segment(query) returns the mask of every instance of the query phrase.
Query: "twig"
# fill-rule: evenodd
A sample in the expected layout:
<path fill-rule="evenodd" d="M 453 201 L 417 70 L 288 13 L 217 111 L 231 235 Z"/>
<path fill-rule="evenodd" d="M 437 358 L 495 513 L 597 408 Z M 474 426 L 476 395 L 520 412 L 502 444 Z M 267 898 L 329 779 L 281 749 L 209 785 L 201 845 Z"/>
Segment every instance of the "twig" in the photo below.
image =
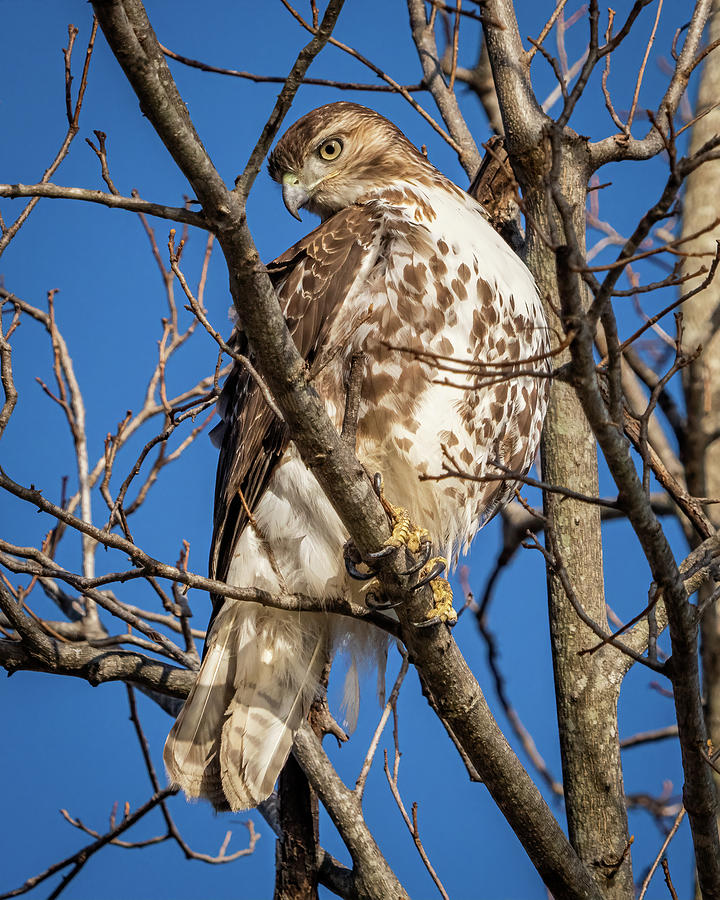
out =
<path fill-rule="evenodd" d="M 563 786 L 552 774 L 540 753 L 530 733 L 520 718 L 507 693 L 505 680 L 500 670 L 496 638 L 488 626 L 488 613 L 494 579 L 489 579 L 481 603 L 477 604 L 474 600 L 467 577 L 467 567 L 462 567 L 460 577 L 469 607 L 473 611 L 478 628 L 486 644 L 488 665 L 494 680 L 495 692 L 512 727 L 532 763 L 551 791 L 557 796 L 563 796 Z M 498 565 L 493 575 L 496 577 L 504 564 Z"/>
<path fill-rule="evenodd" d="M 141 849 L 159 843 L 166 841 L 169 837 L 165 834 L 161 834 L 147 839 L 136 841 L 125 841 L 115 837 L 110 843 L 113 845 L 126 849 Z M 87 826 L 79 817 L 75 818 L 65 809 L 61 808 L 60 813 L 69 824 L 81 831 L 96 839 L 102 837 L 101 833 Z M 115 828 L 115 816 L 114 811 L 110 818 L 110 827 Z"/>
<path fill-rule="evenodd" d="M 401 686 L 409 668 L 408 654 L 400 647 L 402 658 L 401 667 L 370 743 L 360 772 L 356 781 L 355 790 L 358 796 L 362 798 L 366 783 L 381 736 L 391 712 L 395 707 Z"/>
<path fill-rule="evenodd" d="M 1 437 L 11 417 L 17 402 L 18 396 L 14 381 L 12 365 L 12 347 L 8 339 L 19 321 L 19 312 L 16 308 L 12 322 L 4 335 L 1 317 L 0 320 L 0 377 L 2 382 L 5 399 L 0 414 L 0 437 Z"/>
<path fill-rule="evenodd" d="M 519 482 L 564 497 L 605 508 L 619 509 L 617 500 L 609 500 L 605 498 L 585 495 L 563 486 L 551 484 L 534 479 L 519 472 L 509 469 L 498 461 L 489 461 L 488 465 L 492 466 L 500 470 L 504 474 L 492 474 L 476 475 L 462 470 L 456 466 L 455 461 L 447 453 L 447 448 L 443 446 L 447 458 L 443 463 L 444 470 L 442 474 L 430 475 L 418 475 L 420 481 L 441 481 L 450 478 L 458 478 L 478 483 L 487 483 L 507 481 Z"/>
<path fill-rule="evenodd" d="M 363 55 L 353 48 L 331 37 L 328 42 L 359 61 L 381 78 L 406 100 L 457 153 L 459 148 L 453 139 L 411 95 L 406 89 Z M 314 28 L 303 19 L 287 0 L 280 0 L 297 21 L 307 30 L 314 34 Z"/>
<path fill-rule="evenodd" d="M 101 175 L 108 188 L 113 195 L 119 196 L 119 192 L 115 186 L 110 175 L 107 157 L 106 143 L 107 135 L 103 132 L 95 129 L 94 133 L 98 141 L 98 147 L 87 137 L 86 142 L 95 153 L 101 164 Z"/>
<path fill-rule="evenodd" d="M 670 738 L 677 737 L 678 733 L 677 725 L 672 725 L 664 728 L 638 733 L 629 737 L 620 740 L 620 748 L 626 749 Z"/>
<path fill-rule="evenodd" d="M 193 851 L 182 837 L 168 809 L 164 799 L 161 803 L 161 810 L 167 826 L 167 838 L 173 838 L 188 859 L 200 860 L 209 864 L 225 864 L 254 853 L 255 846 L 261 835 L 255 831 L 253 821 L 249 819 L 242 822 L 249 830 L 249 845 L 227 856 L 226 852 L 232 833 L 227 833 L 217 855 L 214 856 Z M 131 719 L 136 733 L 150 781 L 156 793 L 159 791 L 159 784 L 150 753 L 150 749 L 139 718 L 134 689 L 131 685 L 126 684 Z"/>
<path fill-rule="evenodd" d="M 531 62 L 535 54 L 542 44 L 565 7 L 567 0 L 559 0 L 553 12 L 543 28 L 537 39 L 533 41 L 528 38 L 529 43 L 531 43 L 531 49 L 526 54 L 527 63 Z"/>
<path fill-rule="evenodd" d="M 625 129 L 627 134 L 630 132 L 637 105 L 640 90 L 648 58 L 653 44 L 663 5 L 663 0 L 658 0 L 658 6 L 656 15 L 652 30 L 647 44 L 642 62 L 639 69 L 637 77 L 631 105 Z"/>
<path fill-rule="evenodd" d="M 664 673 L 664 667 L 638 653 L 630 647 L 609 635 L 586 613 L 579 600 L 569 579 L 568 573 L 561 559 L 557 540 L 552 529 L 546 526 L 545 531 L 546 539 L 550 548 L 549 552 L 538 542 L 534 535 L 530 536 L 532 541 L 531 546 L 539 550 L 560 581 L 569 601 L 584 624 L 599 637 L 630 658 L 657 672 Z"/>
<path fill-rule="evenodd" d="M 232 349 L 211 325 L 199 303 L 192 293 L 182 272 L 179 267 L 179 251 L 176 253 L 174 244 L 175 232 L 173 228 L 170 232 L 168 244 L 171 270 L 177 278 L 189 302 L 189 308 L 207 331 L 227 355 L 246 369 L 256 383 L 264 399 L 268 406 L 280 421 L 284 421 L 282 414 L 274 400 L 265 382 L 248 358 Z M 181 242 L 179 250 L 183 247 Z"/>
<path fill-rule="evenodd" d="M 144 804 L 133 813 L 127 816 L 116 826 L 92 843 L 86 846 L 71 856 L 51 866 L 43 872 L 26 880 L 20 887 L 0 895 L 0 900 L 5 900 L 26 893 L 56 873 L 69 866 L 73 866 L 72 870 L 66 875 L 58 886 L 49 896 L 48 900 L 55 900 L 68 884 L 79 872 L 92 855 L 97 852 L 131 827 L 165 799 L 177 793 L 178 789 L 173 787 L 168 787 L 155 794 Z"/>
<path fill-rule="evenodd" d="M 45 186 L 67 154 L 79 127 L 79 118 L 87 85 L 90 62 L 93 52 L 98 25 L 97 18 L 94 17 L 74 109 L 72 105 L 71 90 L 72 77 L 71 70 L 71 60 L 73 45 L 79 29 L 72 25 L 68 26 L 69 41 L 68 46 L 64 51 L 65 69 L 65 94 L 68 129 L 60 148 L 54 159 L 44 173 L 40 183 Z M 32 198 L 12 224 L 3 228 L 0 238 L 0 257 L 37 204 L 39 198 L 35 195 L 24 195 Z"/>
<path fill-rule="evenodd" d="M 663 858 L 661 862 L 664 874 L 665 881 L 668 887 L 672 900 L 678 900 L 678 897 L 672 882 L 669 869 L 669 865 L 667 859 Z"/>
<path fill-rule="evenodd" d="M 100 204 L 110 208 L 123 209 L 134 212 L 141 212 L 161 218 L 188 224 L 206 230 L 209 226 L 202 213 L 195 213 L 183 208 L 174 207 L 142 200 L 138 196 L 126 197 L 97 190 L 57 185 L 49 182 L 42 182 L 37 184 L 28 185 L 22 184 L 0 184 L 0 197 L 15 198 L 29 197 L 37 200 L 41 198 L 77 200 Z"/>
<path fill-rule="evenodd" d="M 71 584 L 84 593 L 89 593 L 102 606 L 147 633 L 146 625 L 130 617 L 126 609 L 103 593 L 93 590 L 97 586 L 111 582 L 143 578 L 153 575 L 181 583 L 187 586 L 234 599 L 249 600 L 276 608 L 297 611 L 334 612 L 364 619 L 399 637 L 400 631 L 398 624 L 388 617 L 341 597 L 333 599 L 319 600 L 300 595 L 292 595 L 276 597 L 264 590 L 235 587 L 219 581 L 183 571 L 154 559 L 137 546 L 119 535 L 95 528 L 44 498 L 40 491 L 17 484 L 0 469 L 0 486 L 21 499 L 29 502 L 80 532 L 88 534 L 105 546 L 123 551 L 131 558 L 137 568 L 120 573 L 114 573 L 89 580 L 66 570 L 34 548 L 19 548 L 0 540 L 0 549 L 33 559 L 43 568 L 39 571 L 26 565 L 19 570 L 54 577 Z M 158 639 L 171 655 L 183 652 L 162 636 L 158 634 Z M 16 571 L 19 567 L 6 558 L 4 564 Z M 192 663 L 182 654 L 181 662 L 192 667 Z M 155 640 L 155 633 L 149 635 Z"/>
<path fill-rule="evenodd" d="M 643 882 L 640 892 L 638 896 L 638 900 L 643 900 L 646 894 L 651 880 L 672 839 L 675 835 L 686 813 L 685 807 L 683 806 L 677 816 L 672 826 L 650 868 Z"/>
<path fill-rule="evenodd" d="M 187 66 L 208 72 L 249 80 L 255 83 L 268 83 L 285 84 L 288 76 L 265 76 L 245 71 L 216 66 L 181 55 L 160 44 L 163 53 L 170 58 Z M 374 92 L 384 92 L 397 93 L 397 89 L 386 84 L 347 82 L 317 78 L 303 77 L 301 83 L 305 85 L 329 87 L 344 91 L 351 90 Z M 404 85 L 403 89 L 409 92 L 424 91 L 428 89 L 422 84 L 414 84 L 412 85 Z"/>
<path fill-rule="evenodd" d="M 450 75 L 448 89 L 452 92 L 454 87 L 457 69 L 458 57 L 459 37 L 461 16 L 462 11 L 461 6 L 462 0 L 456 0 L 455 18 L 452 41 L 452 58 Z"/>
<path fill-rule="evenodd" d="M 345 0 L 329 0 L 321 24 L 315 28 L 306 25 L 314 38 L 302 49 L 285 81 L 272 111 L 269 116 L 241 175 L 236 179 L 234 192 L 240 199 L 242 203 L 246 201 L 252 186 L 270 146 L 282 123 L 304 78 L 306 72 L 313 60 L 327 44 Z"/>
<path fill-rule="evenodd" d="M 431 863 L 420 838 L 417 817 L 418 803 L 413 801 L 412 808 L 412 821 L 406 810 L 399 792 L 397 781 L 400 757 L 401 753 L 399 749 L 397 723 L 397 708 L 395 702 L 392 706 L 394 724 L 393 733 L 395 748 L 395 756 L 392 776 L 390 772 L 387 750 L 384 750 L 384 769 L 389 786 L 396 803 L 423 863 L 444 900 L 450 899 Z"/>
<path fill-rule="evenodd" d="M 611 59 L 611 54 L 607 54 L 605 58 L 605 64 L 601 78 L 601 85 L 606 107 L 610 115 L 613 122 L 621 132 L 624 132 L 626 127 L 617 114 L 613 105 L 607 84 L 610 75 Z M 605 37 L 606 44 L 612 39 L 612 29 L 615 13 L 614 9 L 608 9 L 608 24 Z"/>
<path fill-rule="evenodd" d="M 634 342 L 660 319 L 676 308 L 707 288 L 713 282 L 720 260 L 720 241 L 716 241 L 716 252 L 705 279 L 697 286 L 677 299 L 650 318 L 632 335 L 619 345 L 618 350 L 620 352 L 624 351 L 628 346 Z"/>

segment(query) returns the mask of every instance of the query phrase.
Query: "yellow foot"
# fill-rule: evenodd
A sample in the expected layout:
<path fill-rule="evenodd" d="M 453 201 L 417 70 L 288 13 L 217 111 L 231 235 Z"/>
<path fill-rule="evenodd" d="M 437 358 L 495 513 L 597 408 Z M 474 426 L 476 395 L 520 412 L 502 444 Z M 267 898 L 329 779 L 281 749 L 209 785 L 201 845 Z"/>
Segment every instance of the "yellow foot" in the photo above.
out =
<path fill-rule="evenodd" d="M 447 565 L 447 560 L 441 557 L 428 558 L 432 551 L 432 543 L 429 531 L 414 524 L 408 511 L 402 507 L 391 504 L 385 497 L 382 476 L 377 474 L 374 480 L 375 490 L 392 524 L 392 534 L 384 543 L 383 549 L 361 560 L 357 551 L 350 545 L 346 545 L 346 568 L 351 577 L 363 580 L 370 579 L 365 595 L 365 605 L 378 610 L 390 609 L 400 602 L 381 602 L 374 593 L 378 583 L 370 571 L 367 575 L 357 570 L 356 563 L 360 560 L 370 567 L 391 554 L 393 549 L 406 548 L 414 554 L 422 553 L 421 559 L 400 575 L 409 576 L 419 572 L 418 581 L 412 591 L 428 583 L 433 593 L 433 608 L 428 612 L 425 621 L 416 624 L 422 627 L 443 623 L 453 626 L 457 621 L 457 614 L 453 608 L 453 597 L 449 582 L 440 576 Z"/>
<path fill-rule="evenodd" d="M 382 478 L 379 474 L 376 478 L 376 489 L 381 502 L 393 524 L 392 535 L 384 542 L 384 546 L 398 549 L 404 546 L 413 553 L 418 553 L 422 545 L 430 542 L 430 535 L 427 529 L 420 528 L 412 523 L 409 512 L 405 508 L 391 504 L 385 496 Z"/>
<path fill-rule="evenodd" d="M 417 527 L 412 523 L 408 511 L 401 507 L 392 507 L 388 502 L 385 508 L 390 507 L 389 511 L 393 524 L 393 530 L 391 536 L 384 542 L 384 546 L 399 548 L 404 546 L 413 553 L 419 552 L 421 545 L 430 541 L 430 535 L 427 529 Z"/>
<path fill-rule="evenodd" d="M 451 587 L 447 579 L 441 577 L 437 577 L 428 582 L 433 594 L 434 606 L 428 613 L 424 625 L 434 623 L 439 621 L 451 626 L 455 625 L 457 621 L 457 614 L 453 607 L 453 596 Z M 441 557 L 435 557 L 425 564 L 418 575 L 420 580 L 428 576 L 439 562 L 447 566 L 447 560 Z"/>

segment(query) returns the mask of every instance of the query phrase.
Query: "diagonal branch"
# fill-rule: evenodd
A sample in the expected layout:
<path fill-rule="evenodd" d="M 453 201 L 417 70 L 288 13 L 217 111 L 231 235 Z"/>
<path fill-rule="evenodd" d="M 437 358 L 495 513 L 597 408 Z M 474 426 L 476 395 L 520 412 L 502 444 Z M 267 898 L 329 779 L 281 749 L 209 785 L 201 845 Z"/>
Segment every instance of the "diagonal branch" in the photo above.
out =
<path fill-rule="evenodd" d="M 591 165 L 594 170 L 610 162 L 623 159 L 632 160 L 643 160 L 653 157 L 665 148 L 664 135 L 670 126 L 681 99 L 687 88 L 690 77 L 699 62 L 698 53 L 704 30 L 711 10 L 712 0 L 697 0 L 687 30 L 682 50 L 678 56 L 674 70 L 667 88 L 659 106 L 656 120 L 657 128 L 653 123 L 644 139 L 635 139 L 625 134 L 617 134 L 588 145 Z M 618 33 L 613 39 L 615 47 L 622 34 Z"/>
<path fill-rule="evenodd" d="M 505 130 L 506 148 L 512 157 L 535 150 L 541 141 L 547 117 L 543 112 L 532 88 L 530 77 L 530 53 L 526 54 L 523 47 L 513 6 L 512 0 L 489 0 L 484 5 L 484 11 L 488 17 L 483 24 L 484 33 Z"/>
<path fill-rule="evenodd" d="M 161 44 L 161 48 L 166 56 L 189 67 L 198 69 L 202 71 L 248 80 L 255 83 L 268 83 L 285 84 L 288 79 L 284 76 L 267 76 L 240 70 L 231 69 L 210 64 L 181 55 Z M 347 82 L 325 79 L 302 77 L 302 85 L 329 87 L 344 91 L 351 90 L 374 92 L 397 93 L 399 89 L 387 84 Z M 414 92 L 428 90 L 423 84 L 403 85 L 403 91 Z"/>
<path fill-rule="evenodd" d="M 328 42 L 345 0 L 330 0 L 320 25 L 314 32 L 311 40 L 301 51 L 285 82 L 271 114 L 267 121 L 242 174 L 236 181 L 235 189 L 244 204 L 264 159 L 289 109 L 311 63 Z"/>
<path fill-rule="evenodd" d="M 354 864 L 354 883 L 360 897 L 396 898 L 400 900 L 408 900 L 408 896 L 401 886 L 378 848 L 372 835 L 364 821 L 360 797 L 344 785 L 325 754 L 319 740 L 308 724 L 304 723 L 295 736 L 294 753 L 349 850 Z"/>
<path fill-rule="evenodd" d="M 424 76 L 424 82 L 432 94 L 444 121 L 458 147 L 459 160 L 471 181 L 480 167 L 481 157 L 476 144 L 460 110 L 454 90 L 445 81 L 436 43 L 433 24 L 429 23 L 426 16 L 424 0 L 407 0 L 413 40 L 416 46 Z"/>
<path fill-rule="evenodd" d="M 673 649 L 670 672 L 673 684 L 685 776 L 685 798 L 692 829 L 701 887 L 710 896 L 720 895 L 720 848 L 716 817 L 716 802 L 710 774 L 699 753 L 707 738 L 701 702 L 697 654 L 697 624 L 670 546 L 655 515 L 630 455 L 628 443 L 609 414 L 597 381 L 593 356 L 594 328 L 582 312 L 578 298 L 581 293 L 577 280 L 579 247 L 567 203 L 558 188 L 552 193 L 561 216 L 568 246 L 558 248 L 556 256 L 558 278 L 564 315 L 578 327 L 578 336 L 571 346 L 576 389 L 619 491 L 619 496 L 648 561 L 657 587 L 663 591 Z"/>
<path fill-rule="evenodd" d="M 168 797 L 176 793 L 178 788 L 170 787 L 156 793 L 144 804 L 125 818 L 115 827 L 71 856 L 54 864 L 42 873 L 29 879 L 18 888 L 0 895 L 0 900 L 6 900 L 26 893 L 42 883 L 48 878 L 69 866 L 74 867 L 64 877 L 58 886 L 49 894 L 49 900 L 55 900 L 68 884 L 79 872 L 91 856 L 113 841 L 119 836 L 135 824 L 154 808 Z"/>

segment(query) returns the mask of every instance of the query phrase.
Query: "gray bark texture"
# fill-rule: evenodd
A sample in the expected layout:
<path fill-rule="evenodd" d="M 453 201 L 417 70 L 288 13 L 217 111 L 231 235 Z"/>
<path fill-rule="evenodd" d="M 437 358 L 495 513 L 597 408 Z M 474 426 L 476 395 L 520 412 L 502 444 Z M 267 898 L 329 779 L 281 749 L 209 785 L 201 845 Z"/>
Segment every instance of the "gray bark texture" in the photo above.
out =
<path fill-rule="evenodd" d="M 685 351 L 692 354 L 700 345 L 703 351 L 683 372 L 687 419 L 684 445 L 681 449 L 690 493 L 698 497 L 720 498 L 720 284 L 716 278 L 710 285 L 683 305 Z M 683 205 L 683 236 L 704 232 L 687 243 L 687 251 L 706 254 L 701 261 L 707 265 L 715 253 L 720 234 L 720 227 L 716 224 L 720 191 L 720 161 L 714 159 L 688 176 Z M 718 584 L 710 583 L 701 587 L 697 602 L 705 608 L 701 621 L 701 649 L 705 718 L 708 735 L 714 747 L 720 746 L 720 613 L 717 602 L 709 601 Z M 703 114 L 692 126 L 690 153 L 696 152 L 720 132 L 720 110 L 714 107 L 720 94 L 720 56 L 713 52 L 704 61 L 696 105 L 696 115 Z M 714 1 L 706 39 L 712 43 L 720 38 L 720 2 Z M 720 528 L 720 508 L 716 503 L 705 507 L 706 514 L 716 528 Z M 683 290 L 695 287 L 704 279 L 700 276 L 684 285 Z M 693 263 L 689 257 L 684 267 L 686 273 L 694 272 Z M 715 789 L 720 793 L 720 776 L 714 771 Z"/>
<path fill-rule="evenodd" d="M 594 633 L 580 621 L 557 574 L 548 568 L 548 602 L 564 792 L 569 838 L 579 856 L 590 869 L 604 896 L 611 898 L 633 897 L 632 863 L 628 849 L 629 837 L 617 724 L 617 703 L 622 682 L 620 653 L 609 646 L 598 653 L 579 656 L 579 652 L 598 642 Z M 574 591 L 585 612 L 607 631 L 600 511 L 599 507 L 545 493 L 545 511 Z M 565 382 L 554 383 L 542 438 L 542 480 L 555 485 L 562 485 L 589 496 L 599 495 L 596 442 L 576 392 Z M 582 145 L 572 138 L 563 145 L 561 170 L 566 177 L 561 188 L 571 207 L 578 235 L 584 235 L 587 175 L 584 166 Z M 563 328 L 554 310 L 560 307 L 554 254 L 531 229 L 526 260 L 535 275 L 542 295 L 548 299 L 546 310 L 552 328 L 562 335 Z M 535 222 L 547 233 L 557 232 L 557 222 L 548 211 L 544 192 L 536 191 L 543 179 L 537 167 L 524 186 Z M 566 362 L 570 355 L 567 350 L 556 361 Z"/>
<path fill-rule="evenodd" d="M 191 184 L 219 240 L 229 268 L 231 293 L 259 363 L 304 459 L 332 501 L 360 552 L 377 551 L 388 534 L 386 517 L 359 462 L 334 429 L 317 394 L 308 387 L 304 366 L 289 334 L 270 283 L 251 238 L 244 215 L 243 198 L 225 188 L 202 145 L 166 65 L 142 4 L 136 0 L 110 0 L 94 4 L 101 28 L 139 98 L 143 110 Z M 409 595 L 390 567 L 380 575 L 391 599 L 400 592 L 406 602 L 399 611 L 405 642 L 426 686 L 435 696 L 446 724 L 464 747 L 543 878 L 556 897 L 597 896 L 592 880 L 572 849 L 539 792 L 511 750 L 491 716 L 476 681 L 446 629 L 417 630 L 413 625 L 429 607 L 429 591 Z M 359 878 L 366 892 L 369 888 L 366 860 L 373 858 L 373 890 L 383 889 L 376 896 L 403 896 L 396 880 L 391 894 L 380 884 L 392 876 L 367 830 L 359 837 L 352 828 L 343 835 L 352 853 L 355 846 Z M 302 749 L 308 747 L 307 737 L 296 742 L 296 754 L 320 800 L 328 787 L 314 778 Z M 351 797 L 345 804 L 348 815 L 353 813 Z M 450 698 L 447 684 L 455 685 Z"/>
<path fill-rule="evenodd" d="M 579 656 L 577 652 L 597 641 L 593 634 L 579 619 L 557 574 L 548 568 L 549 614 L 568 831 L 571 843 L 605 897 L 620 898 L 633 896 L 633 881 L 617 722 L 617 701 L 622 680 L 617 651 L 607 648 L 599 654 Z M 527 204 L 529 226 L 525 258 L 538 283 L 551 327 L 560 336 L 565 330 L 555 312 L 560 306 L 555 254 L 538 231 L 562 242 L 558 214 L 547 201 L 546 180 L 562 173 L 562 184 L 556 184 L 570 208 L 581 251 L 584 247 L 586 190 L 589 174 L 586 142 L 566 128 L 559 139 L 561 157 L 553 162 L 549 137 L 539 137 L 548 124 L 531 92 L 510 4 L 496 3 L 489 12 L 506 26 L 502 32 L 486 29 L 486 42 L 498 89 L 508 149 Z M 542 438 L 542 477 L 545 482 L 566 487 L 590 496 L 598 496 L 596 441 L 578 396 L 569 384 L 555 382 Z M 556 539 L 567 574 L 582 607 L 600 626 L 607 627 L 603 574 L 600 508 L 545 494 L 545 514 Z M 556 362 L 568 361 L 570 354 L 566 351 Z M 579 305 L 588 308 L 584 290 Z"/>

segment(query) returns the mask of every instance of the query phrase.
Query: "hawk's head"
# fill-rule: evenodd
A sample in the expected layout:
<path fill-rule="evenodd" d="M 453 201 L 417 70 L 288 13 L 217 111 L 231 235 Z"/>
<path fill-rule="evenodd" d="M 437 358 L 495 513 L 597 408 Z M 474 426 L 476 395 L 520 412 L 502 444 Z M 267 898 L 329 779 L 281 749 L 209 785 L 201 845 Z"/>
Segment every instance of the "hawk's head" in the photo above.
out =
<path fill-rule="evenodd" d="M 429 172 L 433 167 L 395 125 L 374 111 L 357 104 L 343 101 L 326 105 L 311 111 L 289 128 L 269 157 L 269 171 L 272 178 L 282 184 L 284 202 L 291 214 L 299 219 L 298 209 L 303 207 L 325 218 L 354 203 L 365 194 Z"/>

